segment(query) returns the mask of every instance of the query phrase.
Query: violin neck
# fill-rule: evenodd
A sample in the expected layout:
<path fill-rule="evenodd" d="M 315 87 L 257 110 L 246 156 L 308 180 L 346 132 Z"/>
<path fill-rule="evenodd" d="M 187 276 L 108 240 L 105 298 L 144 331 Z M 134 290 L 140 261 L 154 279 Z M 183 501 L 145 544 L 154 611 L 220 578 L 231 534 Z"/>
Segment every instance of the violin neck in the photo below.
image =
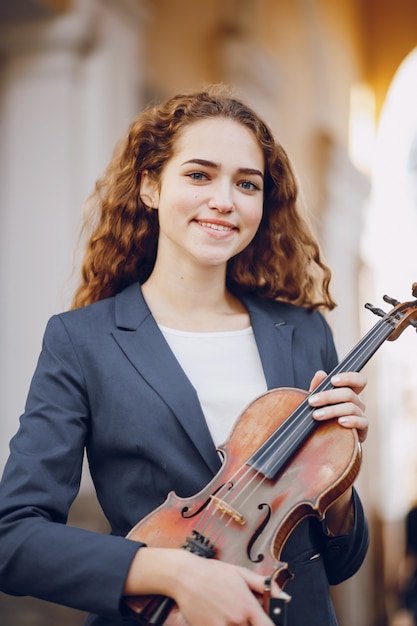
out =
<path fill-rule="evenodd" d="M 334 369 L 322 382 L 314 391 L 314 393 L 332 388 L 331 380 L 333 376 L 342 372 L 351 371 L 359 372 L 366 364 L 393 331 L 393 326 L 388 320 L 380 320 L 339 363 Z"/>

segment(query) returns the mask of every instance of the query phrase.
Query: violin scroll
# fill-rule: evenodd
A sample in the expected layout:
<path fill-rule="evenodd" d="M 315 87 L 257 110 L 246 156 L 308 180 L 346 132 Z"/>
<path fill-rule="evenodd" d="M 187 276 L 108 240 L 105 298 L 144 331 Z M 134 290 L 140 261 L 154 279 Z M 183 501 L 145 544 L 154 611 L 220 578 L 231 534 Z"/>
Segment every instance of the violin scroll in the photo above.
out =
<path fill-rule="evenodd" d="M 386 340 L 391 341 L 396 340 L 409 324 L 417 330 L 417 300 L 405 302 L 402 303 L 386 295 L 382 298 L 386 302 L 393 305 L 393 309 L 387 313 L 369 303 L 365 304 L 365 308 L 382 318 L 385 323 L 392 326 L 392 330 Z M 412 294 L 414 298 L 417 298 L 417 282 L 412 283 Z"/>

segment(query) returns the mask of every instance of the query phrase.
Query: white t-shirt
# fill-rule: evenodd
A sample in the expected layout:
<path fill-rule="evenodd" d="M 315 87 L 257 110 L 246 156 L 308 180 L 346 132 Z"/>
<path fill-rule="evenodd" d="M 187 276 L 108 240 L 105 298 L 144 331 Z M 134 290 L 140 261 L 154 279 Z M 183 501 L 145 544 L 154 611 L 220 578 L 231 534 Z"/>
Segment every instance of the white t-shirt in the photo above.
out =
<path fill-rule="evenodd" d="M 185 373 L 195 388 L 212 437 L 217 446 L 226 441 L 234 424 L 249 403 L 267 390 L 265 378 L 252 328 L 234 331 L 210 332 L 189 332 L 169 328 L 159 325 L 161 331 Z"/>

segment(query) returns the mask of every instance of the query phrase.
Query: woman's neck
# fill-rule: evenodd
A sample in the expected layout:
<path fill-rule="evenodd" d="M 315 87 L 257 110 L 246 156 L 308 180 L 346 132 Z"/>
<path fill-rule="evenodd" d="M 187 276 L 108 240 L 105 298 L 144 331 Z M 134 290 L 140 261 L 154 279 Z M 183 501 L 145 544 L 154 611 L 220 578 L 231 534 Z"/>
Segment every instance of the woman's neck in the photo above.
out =
<path fill-rule="evenodd" d="M 236 330 L 247 328 L 250 324 L 249 315 L 243 304 L 225 288 L 225 273 L 219 268 L 209 268 L 210 271 L 197 271 L 185 273 L 178 271 L 160 271 L 156 266 L 150 277 L 142 286 L 143 295 L 153 315 L 158 323 L 165 326 L 182 330 L 201 332 Z"/>

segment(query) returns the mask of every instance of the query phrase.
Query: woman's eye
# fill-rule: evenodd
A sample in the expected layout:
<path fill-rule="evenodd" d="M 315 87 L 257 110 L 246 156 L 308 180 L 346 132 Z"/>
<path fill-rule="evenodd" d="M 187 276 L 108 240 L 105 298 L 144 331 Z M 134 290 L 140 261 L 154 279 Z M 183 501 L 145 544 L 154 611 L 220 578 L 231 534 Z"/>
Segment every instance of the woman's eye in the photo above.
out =
<path fill-rule="evenodd" d="M 260 188 L 258 185 L 251 181 L 243 181 L 238 184 L 242 187 L 241 188 L 247 191 L 252 191 L 259 190 Z"/>
<path fill-rule="evenodd" d="M 187 175 L 193 180 L 198 182 L 201 181 L 207 180 L 207 176 L 205 173 L 201 172 L 191 172 L 191 173 Z"/>

